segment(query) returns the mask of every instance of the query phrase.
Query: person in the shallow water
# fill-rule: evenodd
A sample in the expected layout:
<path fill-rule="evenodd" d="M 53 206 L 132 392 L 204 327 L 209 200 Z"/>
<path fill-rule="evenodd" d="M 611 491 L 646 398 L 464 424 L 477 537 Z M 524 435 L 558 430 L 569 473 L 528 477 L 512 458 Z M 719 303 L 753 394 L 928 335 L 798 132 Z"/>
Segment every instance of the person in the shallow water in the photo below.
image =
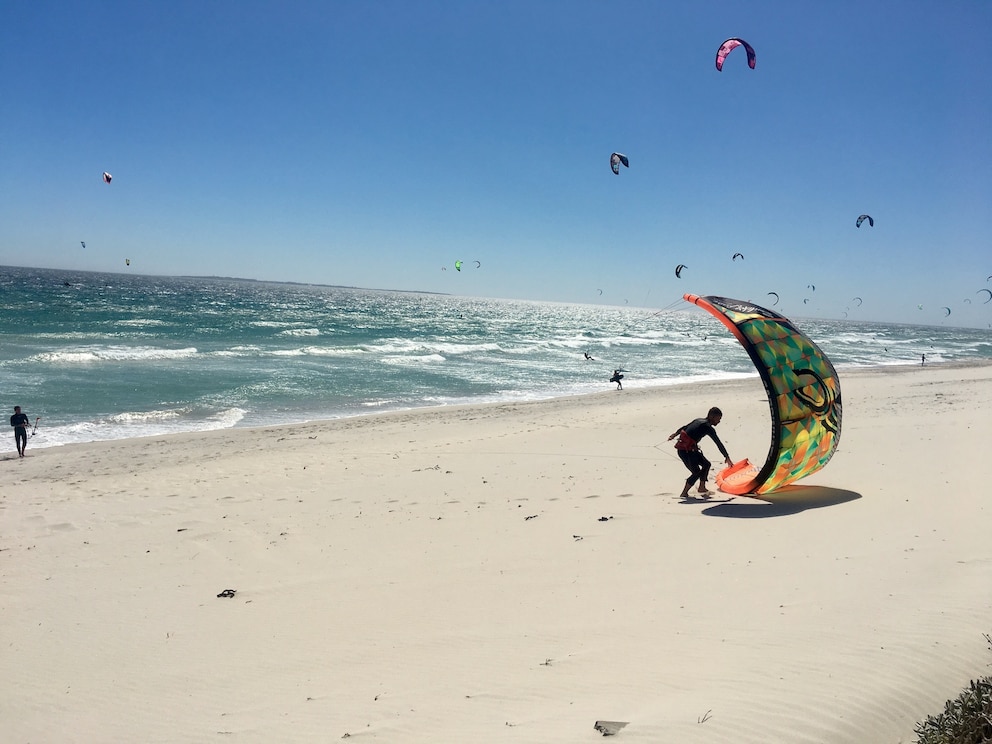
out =
<path fill-rule="evenodd" d="M 622 390 L 622 385 L 621 381 L 624 376 L 619 369 L 615 369 L 613 375 L 609 381 L 612 382 L 616 382 L 617 386 L 617 390 Z"/>
<path fill-rule="evenodd" d="M 728 466 L 733 464 L 725 447 L 717 435 L 714 427 L 722 421 L 722 411 L 717 407 L 712 407 L 705 418 L 699 418 L 682 427 L 668 437 L 669 441 L 678 437 L 675 447 L 682 462 L 690 472 L 680 496 L 682 498 L 688 498 L 689 492 L 693 484 L 699 481 L 698 493 L 705 496 L 711 495 L 706 485 L 711 463 L 703 454 L 698 444 L 703 437 L 708 436 L 714 441 Z"/>

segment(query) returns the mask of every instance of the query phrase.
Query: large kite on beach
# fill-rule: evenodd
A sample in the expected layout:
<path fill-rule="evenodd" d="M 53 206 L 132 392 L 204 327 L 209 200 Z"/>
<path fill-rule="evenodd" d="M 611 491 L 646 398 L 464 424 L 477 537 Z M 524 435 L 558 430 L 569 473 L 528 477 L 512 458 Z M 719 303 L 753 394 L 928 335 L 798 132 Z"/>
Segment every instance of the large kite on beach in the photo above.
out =
<path fill-rule="evenodd" d="M 788 485 L 821 469 L 832 457 L 840 441 L 842 411 L 840 382 L 832 363 L 813 341 L 782 315 L 751 303 L 722 297 L 685 294 L 684 299 L 710 312 L 728 328 L 747 351 L 761 378 L 768 396 L 772 425 L 770 446 L 763 465 L 752 464 L 745 459 L 722 471 L 717 477 L 719 489 L 732 494 L 763 494 Z"/>
<path fill-rule="evenodd" d="M 756 63 L 756 56 L 753 47 L 747 42 L 737 37 L 728 39 L 722 43 L 717 52 L 715 62 L 717 71 L 721 71 L 725 60 L 731 51 L 739 46 L 743 46 L 746 52 L 748 65 L 751 69 L 755 69 Z"/>
<path fill-rule="evenodd" d="M 610 161 L 611 168 L 614 174 L 619 175 L 619 167 L 621 164 L 625 167 L 629 168 L 629 159 L 625 155 L 615 152 L 611 154 Z"/>

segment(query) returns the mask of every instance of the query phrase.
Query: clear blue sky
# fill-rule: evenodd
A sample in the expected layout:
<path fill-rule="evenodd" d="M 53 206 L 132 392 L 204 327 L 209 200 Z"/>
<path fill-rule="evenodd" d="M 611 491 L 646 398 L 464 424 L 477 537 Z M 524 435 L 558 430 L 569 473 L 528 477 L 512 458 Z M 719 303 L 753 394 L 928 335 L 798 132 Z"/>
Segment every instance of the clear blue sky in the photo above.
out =
<path fill-rule="evenodd" d="M 772 303 L 766 292 L 777 291 L 788 314 L 979 326 L 992 324 L 992 307 L 978 294 L 992 271 L 992 71 L 987 38 L 992 26 L 992 4 L 986 1 L 728 2 L 613 0 L 447 0 L 76 2 L 4 2 L 0 25 L 0 264 L 157 274 L 220 275 L 498 297 L 661 307 L 689 291 Z M 757 68 L 749 70 L 743 48 L 733 51 L 721 73 L 713 66 L 716 48 L 731 35 L 747 39 L 757 51 Z M 626 153 L 631 165 L 615 177 L 608 166 L 612 151 Z M 876 227 L 854 227 L 860 213 L 872 214 Z"/>

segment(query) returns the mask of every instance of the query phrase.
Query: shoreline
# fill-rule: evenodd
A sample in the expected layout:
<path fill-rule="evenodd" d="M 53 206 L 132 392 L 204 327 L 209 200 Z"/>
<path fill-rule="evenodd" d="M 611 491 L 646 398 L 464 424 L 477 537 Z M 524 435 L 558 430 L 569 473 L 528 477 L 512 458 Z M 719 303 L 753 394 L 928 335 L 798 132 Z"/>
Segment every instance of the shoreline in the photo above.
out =
<path fill-rule="evenodd" d="M 396 409 L 372 410 L 329 418 L 302 419 L 262 425 L 233 426 L 165 433 L 147 434 L 107 439 L 96 439 L 79 442 L 41 444 L 28 441 L 31 451 L 62 449 L 81 445 L 102 443 L 118 445 L 126 441 L 156 438 L 184 437 L 209 432 L 222 432 L 290 427 L 343 421 L 361 418 L 446 410 L 457 410 L 472 406 L 490 407 L 538 404 L 545 404 L 560 400 L 583 399 L 616 394 L 616 390 L 610 389 L 596 392 L 566 394 L 534 399 L 506 400 L 490 400 L 440 405 L 427 405 Z M 741 381 L 756 380 L 760 382 L 757 372 L 743 374 L 726 373 L 733 376 L 677 381 L 665 384 L 654 384 L 643 387 L 625 387 L 622 393 L 629 394 L 637 392 L 668 390 L 685 387 L 716 385 Z M 842 385 L 846 377 L 869 374 L 887 374 L 918 369 L 924 366 L 907 362 L 898 364 L 843 366 L 837 367 Z M 973 366 L 992 366 L 992 360 L 974 359 L 964 361 L 932 362 L 929 367 L 951 369 Z M 0 454 L 0 461 L 4 460 L 4 454 Z"/>
<path fill-rule="evenodd" d="M 910 740 L 914 726 L 989 668 L 985 634 L 992 630 L 992 553 L 980 467 L 992 436 L 992 364 L 970 362 L 842 372 L 844 419 L 840 448 L 824 469 L 793 486 L 763 496 L 678 500 L 685 473 L 666 436 L 714 404 L 725 410 L 718 432 L 734 459 L 762 457 L 769 441 L 768 403 L 759 378 L 617 391 L 541 401 L 417 409 L 295 425 L 208 431 L 46 448 L 11 466 L 0 504 L 4 528 L 0 565 L 0 606 L 5 618 L 0 660 L 12 672 L 0 682 L 6 729 L 15 741 L 216 741 L 256 742 L 352 738 L 383 742 L 510 741 L 571 742 L 593 735 L 596 720 L 625 721 L 625 741 L 860 743 Z M 717 463 L 715 447 L 703 440 L 705 454 Z"/>

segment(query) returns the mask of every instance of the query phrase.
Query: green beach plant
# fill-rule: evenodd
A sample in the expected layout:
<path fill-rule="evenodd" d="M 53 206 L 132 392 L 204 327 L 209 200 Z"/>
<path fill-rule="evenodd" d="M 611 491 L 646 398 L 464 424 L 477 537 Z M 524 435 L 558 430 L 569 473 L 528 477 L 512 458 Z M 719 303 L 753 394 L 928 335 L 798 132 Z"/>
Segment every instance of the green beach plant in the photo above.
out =
<path fill-rule="evenodd" d="M 930 716 L 916 725 L 917 744 L 992 744 L 992 677 L 986 676 L 976 680 L 972 680 L 969 685 L 956 699 L 947 701 L 943 712 L 934 716 Z M 985 638 L 989 643 L 992 651 L 992 636 L 985 634 Z"/>

